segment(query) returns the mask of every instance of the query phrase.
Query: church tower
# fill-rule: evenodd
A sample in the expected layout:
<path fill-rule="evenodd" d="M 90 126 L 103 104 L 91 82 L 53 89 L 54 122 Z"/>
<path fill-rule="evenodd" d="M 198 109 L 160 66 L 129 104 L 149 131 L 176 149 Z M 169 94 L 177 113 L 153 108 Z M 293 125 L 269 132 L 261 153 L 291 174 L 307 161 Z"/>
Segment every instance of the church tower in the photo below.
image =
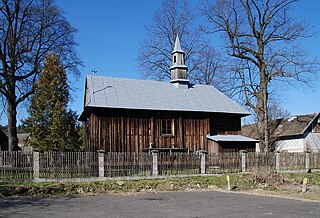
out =
<path fill-rule="evenodd" d="M 175 41 L 174 48 L 174 49 L 172 52 L 172 66 L 170 67 L 171 75 L 171 79 L 170 83 L 177 83 L 183 85 L 188 85 L 189 83 L 189 81 L 187 77 L 188 68 L 185 64 L 185 61 L 184 56 L 185 56 L 184 52 L 181 48 L 179 38 L 177 34 Z"/>

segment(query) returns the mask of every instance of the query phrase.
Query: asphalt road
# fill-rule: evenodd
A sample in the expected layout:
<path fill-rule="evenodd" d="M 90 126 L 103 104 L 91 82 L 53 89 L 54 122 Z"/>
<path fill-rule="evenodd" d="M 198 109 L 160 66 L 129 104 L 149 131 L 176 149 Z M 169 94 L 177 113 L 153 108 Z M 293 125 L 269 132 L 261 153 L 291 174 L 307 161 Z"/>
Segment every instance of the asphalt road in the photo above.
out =
<path fill-rule="evenodd" d="M 82 197 L 61 197 L 39 198 L 10 198 L 0 199 L 0 217 L 43 217 L 47 218 L 54 217 L 83 218 L 100 217 L 202 217 L 270 217 L 320 217 L 320 203 L 302 201 L 286 199 L 234 193 L 209 191 L 205 192 L 178 192 L 156 193 L 146 193 L 126 196 L 110 195 Z"/>

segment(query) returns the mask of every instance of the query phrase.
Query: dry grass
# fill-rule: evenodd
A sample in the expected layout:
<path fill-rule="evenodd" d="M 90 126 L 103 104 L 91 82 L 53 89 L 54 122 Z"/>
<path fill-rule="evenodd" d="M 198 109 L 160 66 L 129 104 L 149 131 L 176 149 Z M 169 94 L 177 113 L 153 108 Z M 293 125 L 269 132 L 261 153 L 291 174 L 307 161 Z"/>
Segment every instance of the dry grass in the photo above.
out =
<path fill-rule="evenodd" d="M 143 192 L 166 191 L 181 191 L 214 190 L 227 191 L 227 183 L 225 174 L 218 176 L 191 177 L 183 178 L 156 179 L 142 180 L 129 180 L 115 181 L 93 182 L 65 182 L 61 183 L 55 182 L 25 182 L 21 183 L 13 182 L 0 182 L 0 197 L 13 196 L 40 196 L 63 195 L 86 195 L 109 194 L 131 194 Z M 289 173 L 259 172 L 260 173 L 240 174 L 231 174 L 230 179 L 232 191 L 239 192 L 244 192 L 254 194 L 267 195 L 320 201 L 320 173 Z M 304 178 L 308 178 L 308 191 L 302 194 L 302 182 Z"/>

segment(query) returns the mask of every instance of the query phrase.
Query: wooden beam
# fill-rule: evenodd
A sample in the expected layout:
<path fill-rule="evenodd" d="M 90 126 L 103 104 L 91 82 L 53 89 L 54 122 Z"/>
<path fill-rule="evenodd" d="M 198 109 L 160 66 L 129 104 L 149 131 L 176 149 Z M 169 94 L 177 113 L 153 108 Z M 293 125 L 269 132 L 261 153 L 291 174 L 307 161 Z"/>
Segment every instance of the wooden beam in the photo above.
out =
<path fill-rule="evenodd" d="M 183 124 L 183 119 L 180 115 L 179 120 L 179 133 L 180 143 L 179 141 L 180 145 L 179 146 L 183 148 L 184 147 L 185 147 L 184 141 L 184 137 Z"/>
<path fill-rule="evenodd" d="M 154 139 L 155 137 L 154 132 L 155 134 L 154 127 L 154 118 L 152 115 L 151 119 L 150 130 L 151 139 L 150 142 L 151 142 L 154 147 L 155 145 L 155 140 Z"/>

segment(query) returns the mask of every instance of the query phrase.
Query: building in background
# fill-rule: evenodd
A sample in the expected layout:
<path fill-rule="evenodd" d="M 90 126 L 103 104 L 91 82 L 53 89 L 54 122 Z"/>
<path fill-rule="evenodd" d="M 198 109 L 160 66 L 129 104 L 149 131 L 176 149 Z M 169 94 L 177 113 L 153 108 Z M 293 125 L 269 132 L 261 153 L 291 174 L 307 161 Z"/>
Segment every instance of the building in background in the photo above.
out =
<path fill-rule="evenodd" d="M 26 153 L 31 152 L 33 151 L 32 146 L 31 147 L 29 143 L 28 143 L 30 139 L 30 133 L 19 133 L 21 134 L 17 134 L 18 138 L 18 145 L 21 150 Z"/>
<path fill-rule="evenodd" d="M 314 113 L 312 114 L 294 116 L 287 118 L 280 119 L 270 122 L 271 127 L 273 134 L 273 138 L 272 140 L 274 144 L 274 150 L 282 152 L 305 152 L 303 151 L 320 152 L 320 113 Z M 250 125 L 242 126 L 243 134 L 247 136 L 258 139 L 257 130 L 257 124 Z"/>

